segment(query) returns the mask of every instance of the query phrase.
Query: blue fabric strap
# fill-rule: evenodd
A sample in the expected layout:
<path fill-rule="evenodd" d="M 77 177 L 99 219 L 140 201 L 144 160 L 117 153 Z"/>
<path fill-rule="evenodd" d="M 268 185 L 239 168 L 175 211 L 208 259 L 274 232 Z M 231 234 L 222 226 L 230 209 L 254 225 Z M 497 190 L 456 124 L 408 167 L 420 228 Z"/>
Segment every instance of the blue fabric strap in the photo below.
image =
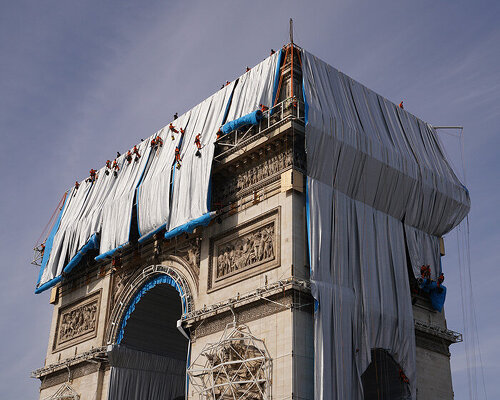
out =
<path fill-rule="evenodd" d="M 40 286 L 41 287 L 36 288 L 35 293 L 35 294 L 39 294 L 52 287 L 62 280 L 62 275 L 60 275 L 56 277 Z"/>
<path fill-rule="evenodd" d="M 122 249 L 126 247 L 131 243 L 129 242 L 128 242 L 106 252 L 95 257 L 95 261 L 100 261 L 111 258 L 117 251 Z"/>
<path fill-rule="evenodd" d="M 227 134 L 241 127 L 249 125 L 254 125 L 258 124 L 261 119 L 262 119 L 263 115 L 261 110 L 256 110 L 237 119 L 226 123 L 222 127 L 222 133 Z"/>
<path fill-rule="evenodd" d="M 194 229 L 198 226 L 208 226 L 211 220 L 215 216 L 216 212 L 208 212 L 200 217 L 186 223 L 170 231 L 165 233 L 165 239 L 170 239 L 180 234 L 185 233 L 192 233 Z"/>
<path fill-rule="evenodd" d="M 55 223 L 48 238 L 47 239 L 45 244 L 45 248 L 40 269 L 37 282 L 37 287 L 39 284 L 42 276 L 45 269 L 52 249 L 53 241 L 59 227 L 62 215 L 68 201 L 69 195 L 66 191 L 66 198 L 62 208 L 59 213 L 58 218 Z"/>
<path fill-rule="evenodd" d="M 98 234 L 94 233 L 87 242 L 77 253 L 64 268 L 63 271 L 66 274 L 70 273 L 80 262 L 85 254 L 89 251 L 93 249 L 98 249 L 99 245 Z"/>

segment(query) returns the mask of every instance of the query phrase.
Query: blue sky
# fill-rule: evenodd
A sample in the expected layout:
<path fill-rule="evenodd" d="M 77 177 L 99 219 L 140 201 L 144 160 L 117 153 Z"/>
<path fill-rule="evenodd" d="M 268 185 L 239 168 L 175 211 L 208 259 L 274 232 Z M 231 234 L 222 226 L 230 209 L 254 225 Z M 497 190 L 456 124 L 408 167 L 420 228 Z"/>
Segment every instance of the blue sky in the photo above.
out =
<path fill-rule="evenodd" d="M 500 321 L 496 296 L 500 282 L 496 250 L 500 243 L 499 216 L 500 190 L 499 131 L 500 121 L 500 3 L 492 1 L 315 1 L 307 2 L 165 1 L 14 1 L 0 0 L 0 131 L 2 147 L 0 157 L 2 195 L 0 199 L 1 226 L 0 237 L 3 278 L 0 282 L 0 341 L 1 345 L 0 386 L 3 398 L 37 398 L 39 381 L 29 378 L 30 371 L 43 365 L 52 310 L 47 294 L 33 295 L 37 271 L 30 263 L 33 246 L 65 189 L 119 151 L 123 152 L 170 121 L 174 112 L 184 112 L 217 90 L 224 81 L 232 80 L 267 56 L 270 48 L 279 48 L 288 41 L 288 18 L 294 17 L 296 43 L 396 103 L 403 99 L 407 110 L 434 125 L 464 125 L 464 158 L 472 205 L 470 216 L 471 273 L 488 398 L 500 398 L 496 377 L 500 348 L 497 344 Z M 455 235 L 446 236 L 447 256 L 443 259 L 448 293 L 446 308 L 449 329 L 464 331 Z M 468 399 L 465 344 L 451 346 L 455 399 Z M 446 140 L 451 158 L 459 160 L 457 139 Z M 484 398 L 481 377 L 477 377 L 479 398 Z"/>

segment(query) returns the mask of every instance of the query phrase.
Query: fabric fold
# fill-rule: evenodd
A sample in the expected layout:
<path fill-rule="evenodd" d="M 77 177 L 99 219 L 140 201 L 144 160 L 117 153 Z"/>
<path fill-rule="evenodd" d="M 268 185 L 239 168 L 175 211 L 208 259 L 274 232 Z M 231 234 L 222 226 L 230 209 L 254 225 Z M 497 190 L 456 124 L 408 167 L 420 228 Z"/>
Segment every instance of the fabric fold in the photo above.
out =
<path fill-rule="evenodd" d="M 408 270 L 418 277 L 422 263 L 434 265 L 434 278 L 440 271 L 438 237 L 455 227 L 469 211 L 470 203 L 468 192 L 459 181 L 445 158 L 436 134 L 432 127 L 307 52 L 303 51 L 302 63 L 304 100 L 306 113 L 307 195 L 306 199 L 312 290 L 317 305 L 315 315 L 315 399 L 363 399 L 362 375 L 371 362 L 371 350 L 379 348 L 386 350 L 409 378 L 408 399 L 416 396 L 415 339 Z"/>

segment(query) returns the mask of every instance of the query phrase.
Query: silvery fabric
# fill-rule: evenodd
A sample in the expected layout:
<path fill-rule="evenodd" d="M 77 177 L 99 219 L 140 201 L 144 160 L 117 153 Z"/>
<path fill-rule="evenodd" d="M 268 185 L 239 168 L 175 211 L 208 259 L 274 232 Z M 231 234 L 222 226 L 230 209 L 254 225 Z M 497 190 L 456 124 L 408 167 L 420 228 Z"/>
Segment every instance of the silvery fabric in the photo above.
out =
<path fill-rule="evenodd" d="M 109 400 L 133 400 L 158 399 L 173 400 L 180 397 L 184 398 L 186 378 L 186 360 L 180 360 L 169 357 L 131 349 L 124 346 L 113 346 L 112 351 L 108 353 L 111 370 L 108 397 Z"/>
<path fill-rule="evenodd" d="M 468 192 L 459 181 L 446 160 L 435 132 L 432 127 L 303 50 L 302 55 L 304 94 L 308 108 L 306 130 L 311 276 L 313 295 L 318 302 L 315 318 L 315 399 L 363 399 L 361 376 L 371 361 L 371 348 L 385 348 L 403 369 L 410 382 L 410 398 L 416 398 L 415 343 L 406 249 L 415 275 L 419 274 L 420 263 L 433 263 L 434 277 L 439 269 L 438 237 L 451 230 L 465 217 L 470 207 Z"/>
<path fill-rule="evenodd" d="M 142 158 L 129 164 L 124 153 L 117 160 L 120 170 L 115 178 L 113 173 L 105 174 L 106 167 L 97 172 L 98 179 L 93 184 L 83 180 L 78 190 L 70 189 L 51 248 L 47 248 L 46 258 L 38 287 L 60 276 L 67 262 L 76 255 L 94 233 L 100 234 L 100 255 L 104 254 L 128 243 L 130 238 L 131 219 L 134 203 L 136 197 L 139 234 L 143 237 L 163 226 L 169 231 L 208 213 L 211 169 L 217 132 L 227 111 L 227 119 L 235 119 L 258 108 L 261 103 L 271 106 L 273 85 L 278 55 L 274 54 L 237 79 L 172 122 L 178 133 L 171 132 L 168 125 L 136 146 Z M 173 169 L 176 146 L 180 146 L 181 169 Z M 163 146 L 158 149 L 151 148 L 151 140 L 159 136 L 163 139 Z M 194 143 L 197 134 L 201 134 L 201 158 L 195 155 L 197 149 Z M 180 128 L 186 129 L 181 139 Z M 173 191 L 170 184 L 173 180 Z"/>

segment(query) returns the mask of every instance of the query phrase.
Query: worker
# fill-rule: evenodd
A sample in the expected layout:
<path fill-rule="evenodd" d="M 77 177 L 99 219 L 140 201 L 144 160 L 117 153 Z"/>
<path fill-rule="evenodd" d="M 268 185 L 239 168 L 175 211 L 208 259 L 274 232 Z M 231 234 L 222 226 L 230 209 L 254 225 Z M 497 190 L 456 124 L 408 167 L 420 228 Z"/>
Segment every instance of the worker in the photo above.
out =
<path fill-rule="evenodd" d="M 231 82 L 230 81 L 226 81 L 225 86 L 228 86 Z"/>
<path fill-rule="evenodd" d="M 174 115 L 173 119 L 176 120 L 178 118 L 178 114 L 177 111 Z"/>
<path fill-rule="evenodd" d="M 399 104 L 399 108 L 404 109 L 403 102 L 402 100 Z"/>
<path fill-rule="evenodd" d="M 151 140 L 151 147 L 155 148 L 162 147 L 163 145 L 163 141 L 159 135 L 156 136 L 156 137 Z"/>
<path fill-rule="evenodd" d="M 119 158 L 121 156 L 120 152 L 117 152 L 116 158 Z"/>
<path fill-rule="evenodd" d="M 137 146 L 134 146 L 133 149 L 133 154 L 135 154 L 135 158 L 134 161 L 137 162 L 140 158 L 141 156 L 137 148 Z"/>
<path fill-rule="evenodd" d="M 274 49 L 271 49 L 270 54 L 271 55 L 275 54 L 275 53 Z"/>
<path fill-rule="evenodd" d="M 270 109 L 269 108 L 269 107 L 266 106 L 262 104 L 259 105 L 261 111 L 264 112 Z"/>
<path fill-rule="evenodd" d="M 77 191 L 79 189 L 80 185 L 81 184 L 77 181 L 75 181 L 75 185 L 74 188 L 75 186 L 75 191 Z"/>
<path fill-rule="evenodd" d="M 182 136 L 184 136 L 185 130 L 182 128 L 180 128 L 181 137 Z"/>
<path fill-rule="evenodd" d="M 250 69 L 247 65 L 246 70 L 247 73 L 248 71 L 249 73 Z"/>
<path fill-rule="evenodd" d="M 181 166 L 181 162 L 180 151 L 179 147 L 176 147 L 175 150 L 175 155 L 176 167 L 178 170 Z"/>
<path fill-rule="evenodd" d="M 437 280 L 437 287 L 439 288 L 442 284 L 444 281 L 444 274 L 442 273 L 441 272 Z"/>
<path fill-rule="evenodd" d="M 111 168 L 111 162 L 109 159 L 106 161 L 106 165 L 105 163 L 106 167 L 105 174 L 108 175 L 109 175 L 109 171 Z"/>
<path fill-rule="evenodd" d="M 201 134 L 197 134 L 194 142 L 197 147 L 197 152 L 196 150 L 195 156 L 200 157 L 201 157 L 201 153 L 200 151 L 202 147 L 201 142 Z"/>
<path fill-rule="evenodd" d="M 420 270 L 421 274 L 421 277 L 424 279 L 430 279 L 431 275 L 431 272 L 430 265 L 422 265 Z"/>
<path fill-rule="evenodd" d="M 223 133 L 222 131 L 222 127 L 220 127 L 216 134 L 216 139 L 218 140 L 221 136 L 222 138 Z"/>
<path fill-rule="evenodd" d="M 171 139 L 174 140 L 175 140 L 174 133 L 179 133 L 178 131 L 172 123 L 169 124 L 169 129 L 171 132 Z"/>
<path fill-rule="evenodd" d="M 129 150 L 126 155 L 125 157 L 126 161 L 130 164 L 132 160 L 132 154 L 130 150 Z"/>
<path fill-rule="evenodd" d="M 116 160 L 116 158 L 113 162 L 112 167 L 114 176 L 116 177 L 120 168 Z"/>
<path fill-rule="evenodd" d="M 90 176 L 92 180 L 93 183 L 97 178 L 97 170 L 93 169 L 92 168 L 89 172 Z"/>
<path fill-rule="evenodd" d="M 89 172 L 89 178 L 87 178 L 87 182 L 91 182 L 94 183 L 97 179 L 97 171 L 95 169 L 91 169 Z"/>
<path fill-rule="evenodd" d="M 399 372 L 399 373 L 401 381 L 407 384 L 409 384 L 409 380 L 407 376 L 406 376 L 404 372 L 400 367 Z"/>

